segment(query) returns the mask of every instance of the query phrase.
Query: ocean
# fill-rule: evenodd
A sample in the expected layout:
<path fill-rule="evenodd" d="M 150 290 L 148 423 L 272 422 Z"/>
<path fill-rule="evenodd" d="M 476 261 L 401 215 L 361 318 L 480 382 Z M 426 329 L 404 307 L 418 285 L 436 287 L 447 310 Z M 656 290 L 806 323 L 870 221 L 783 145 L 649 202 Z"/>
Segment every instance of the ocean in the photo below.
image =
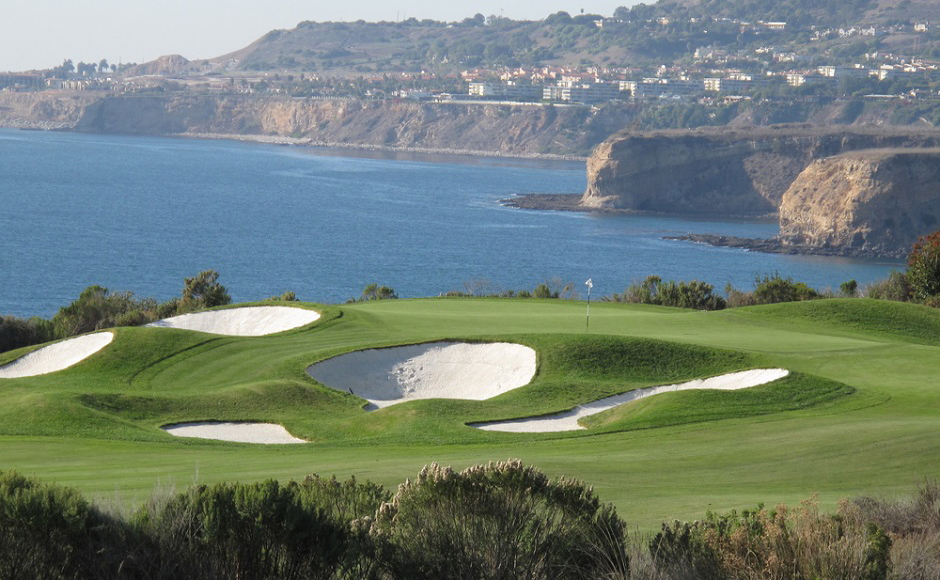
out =
<path fill-rule="evenodd" d="M 8 130 L 0 130 L 0 315 L 50 316 L 92 284 L 164 300 L 181 293 L 183 278 L 213 268 L 236 301 L 250 301 L 293 290 L 301 300 L 336 303 L 358 296 L 369 282 L 393 287 L 402 298 L 434 296 L 451 291 L 531 290 L 537 283 L 572 283 L 585 298 L 585 280 L 593 279 L 592 300 L 617 292 L 651 274 L 675 280 L 703 280 L 723 289 L 727 283 L 750 291 L 757 276 L 780 273 L 825 291 L 853 278 L 862 286 L 904 266 L 894 261 L 764 254 L 661 239 L 665 236 L 693 232 L 764 238 L 777 234 L 776 222 L 603 215 L 511 209 L 499 201 L 523 193 L 580 193 L 586 186 L 584 163 L 402 154 L 360 154 L 356 152 L 235 142 Z"/>

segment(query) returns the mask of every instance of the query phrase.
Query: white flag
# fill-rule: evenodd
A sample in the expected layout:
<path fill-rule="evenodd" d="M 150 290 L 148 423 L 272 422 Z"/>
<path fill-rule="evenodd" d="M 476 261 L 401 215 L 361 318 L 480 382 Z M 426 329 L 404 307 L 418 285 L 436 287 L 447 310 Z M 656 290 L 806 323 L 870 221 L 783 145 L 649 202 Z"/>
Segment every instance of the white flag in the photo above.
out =
<path fill-rule="evenodd" d="M 585 283 L 586 285 L 589 289 L 593 288 L 593 284 L 592 279 L 589 278 Z"/>

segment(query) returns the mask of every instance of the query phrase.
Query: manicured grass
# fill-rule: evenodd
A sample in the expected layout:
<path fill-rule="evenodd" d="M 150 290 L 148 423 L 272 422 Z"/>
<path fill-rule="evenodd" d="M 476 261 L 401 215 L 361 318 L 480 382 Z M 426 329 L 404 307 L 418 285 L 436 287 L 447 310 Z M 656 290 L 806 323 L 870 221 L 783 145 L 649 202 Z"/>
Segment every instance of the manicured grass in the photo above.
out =
<path fill-rule="evenodd" d="M 458 467 L 516 456 L 555 475 L 574 476 L 594 485 L 602 499 L 615 502 L 629 524 L 651 529 L 666 519 L 700 517 L 704 511 L 797 501 L 819 491 L 826 506 L 851 493 L 901 493 L 924 478 L 940 475 L 940 406 L 940 332 L 935 311 L 911 305 L 861 300 L 836 300 L 707 312 L 618 304 L 592 304 L 590 333 L 584 333 L 584 304 L 549 300 L 433 299 L 373 302 L 317 308 L 325 315 L 309 327 L 266 337 L 230 338 L 171 329 L 123 328 L 106 350 L 66 371 L 32 378 L 0 380 L 0 469 L 12 469 L 76 487 L 97 497 L 140 502 L 156 487 L 216 481 L 300 478 L 311 472 L 370 479 L 393 487 L 432 460 Z M 449 339 L 510 341 L 529 345 L 538 352 L 539 369 L 532 384 L 487 401 L 421 400 L 366 413 L 359 398 L 319 385 L 304 372 L 315 361 L 355 349 Z M 690 391 L 656 396 L 588 419 L 589 430 L 556 434 L 489 433 L 466 427 L 467 422 L 546 414 L 635 388 L 749 369 L 783 367 L 795 374 L 769 385 L 733 392 Z M 211 419 L 277 422 L 314 443 L 301 446 L 260 446 L 174 438 L 158 429 L 165 423 Z"/>

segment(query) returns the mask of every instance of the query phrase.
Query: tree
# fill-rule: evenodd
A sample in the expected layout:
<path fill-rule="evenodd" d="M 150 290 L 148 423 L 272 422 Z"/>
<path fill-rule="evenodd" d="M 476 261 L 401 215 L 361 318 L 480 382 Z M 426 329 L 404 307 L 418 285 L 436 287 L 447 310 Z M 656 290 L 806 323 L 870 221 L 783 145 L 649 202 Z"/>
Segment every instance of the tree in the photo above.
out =
<path fill-rule="evenodd" d="M 103 59 L 99 62 L 98 67 L 98 71 L 101 72 L 105 72 L 108 68 L 109 70 L 110 66 L 107 60 L 108 59 Z"/>
<path fill-rule="evenodd" d="M 922 302 L 934 297 L 940 296 L 940 230 L 932 234 L 919 238 L 908 257 L 907 279 L 910 286 L 911 298 L 916 301 Z"/>
<path fill-rule="evenodd" d="M 218 282 L 219 272 L 212 270 L 206 270 L 191 278 L 186 278 L 179 306 L 180 312 L 188 312 L 199 309 L 229 304 L 232 300 L 226 288 Z"/>

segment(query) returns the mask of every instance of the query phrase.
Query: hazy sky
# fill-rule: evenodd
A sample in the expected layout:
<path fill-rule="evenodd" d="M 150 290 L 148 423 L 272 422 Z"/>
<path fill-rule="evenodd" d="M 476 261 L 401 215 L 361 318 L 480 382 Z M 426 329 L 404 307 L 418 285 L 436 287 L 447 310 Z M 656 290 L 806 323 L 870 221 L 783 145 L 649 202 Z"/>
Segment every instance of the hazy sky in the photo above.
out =
<path fill-rule="evenodd" d="M 294 28 L 299 21 L 393 20 L 411 17 L 450 21 L 459 20 L 477 13 L 502 15 L 515 19 L 540 19 L 561 9 L 576 15 L 582 11 L 610 16 L 618 6 L 636 4 L 637 0 L 476 0 L 470 3 L 449 0 L 235 0 L 11 0 L 0 12 L 0 71 L 17 71 L 53 67 L 68 58 L 74 61 L 97 62 L 104 58 L 109 61 L 144 62 L 166 54 L 180 54 L 189 59 L 210 58 L 240 49 L 274 28 Z"/>

